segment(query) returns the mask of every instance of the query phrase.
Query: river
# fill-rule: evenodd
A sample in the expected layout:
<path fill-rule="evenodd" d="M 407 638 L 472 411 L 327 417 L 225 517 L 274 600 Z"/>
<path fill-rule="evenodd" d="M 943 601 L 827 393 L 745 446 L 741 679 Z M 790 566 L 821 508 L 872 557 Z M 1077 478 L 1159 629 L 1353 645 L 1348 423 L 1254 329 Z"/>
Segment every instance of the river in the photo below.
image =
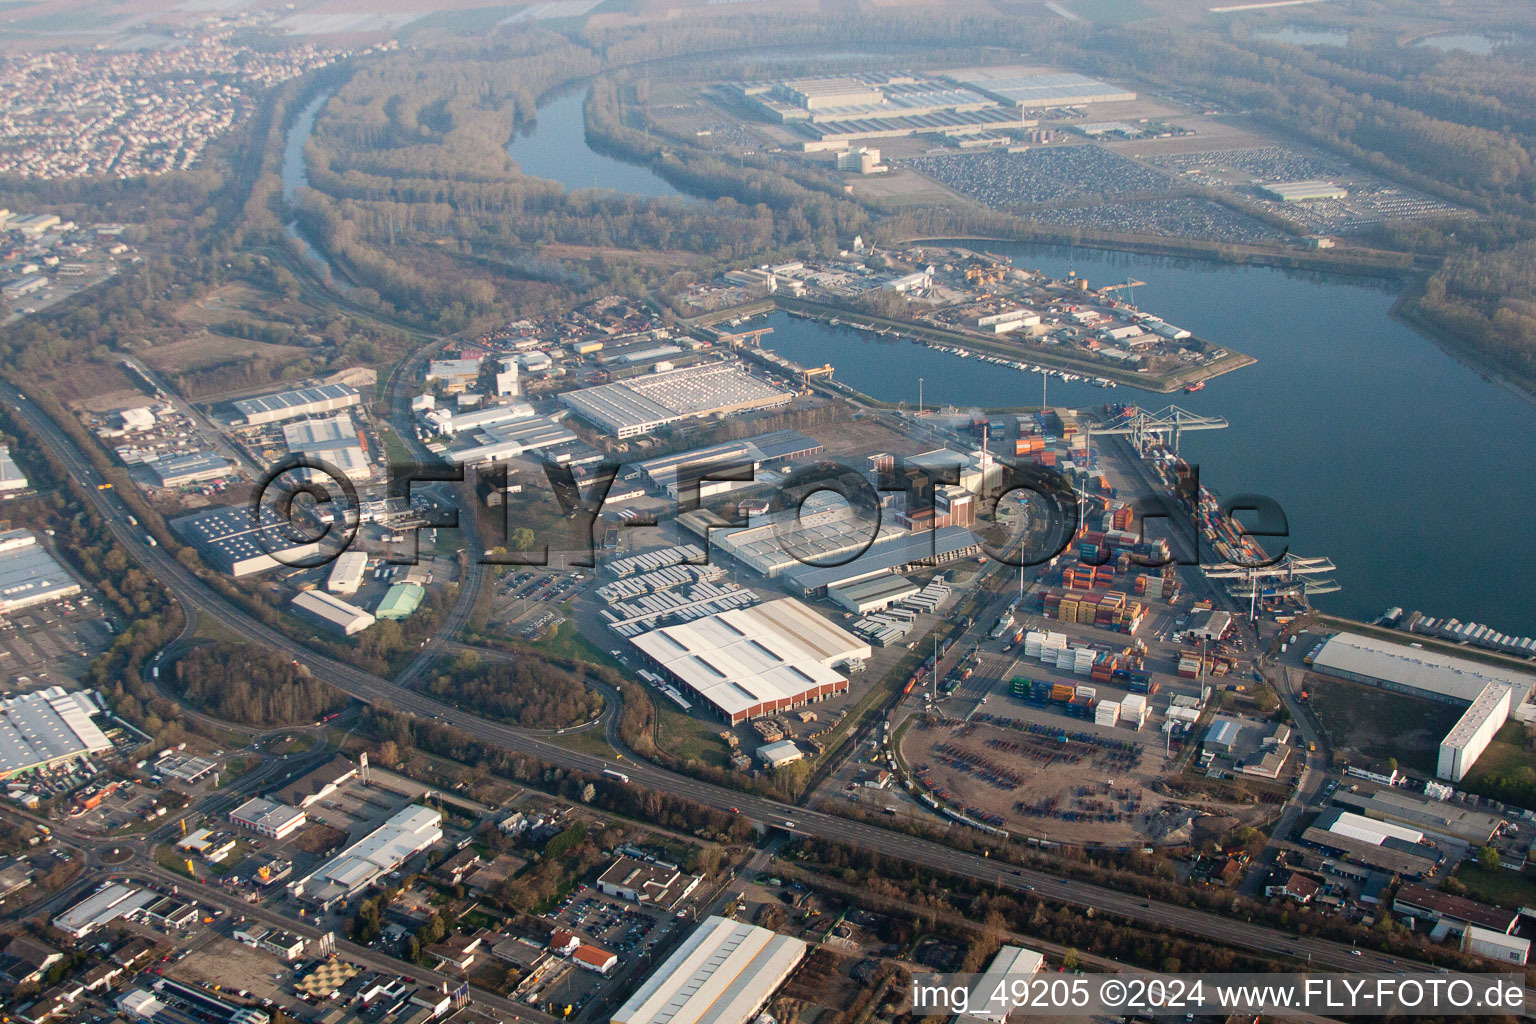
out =
<path fill-rule="evenodd" d="M 678 196 L 683 194 L 649 168 L 629 163 L 595 151 L 588 145 L 585 135 L 583 107 L 587 90 L 583 87 L 558 93 L 540 106 L 536 121 L 516 133 L 506 149 L 523 174 L 558 181 L 568 190 L 595 188 L 648 197 Z"/>
<path fill-rule="evenodd" d="M 1092 250 L 1004 243 L 976 245 L 1014 258 L 1016 264 L 1062 275 L 1071 270 L 1103 284 L 1138 279 L 1134 302 L 1203 337 L 1257 357 L 1257 364 L 1212 380 L 1202 392 L 1160 395 L 1122 386 L 1114 390 L 1050 379 L 1049 403 L 1089 408 L 1110 401 L 1134 402 L 1155 410 L 1173 403 L 1195 412 L 1226 416 L 1230 429 L 1186 434 L 1182 449 L 1217 493 L 1259 492 L 1278 500 L 1289 517 L 1292 552 L 1333 557 L 1343 591 L 1316 599 L 1321 609 L 1368 620 L 1393 604 L 1486 623 L 1510 633 L 1530 633 L 1536 617 L 1536 591 L 1528 575 L 1528 517 L 1536 501 L 1536 407 L 1477 373 L 1389 314 L 1397 288 L 1382 282 Z M 966 407 L 1040 404 L 1041 377 L 779 313 L 766 320 L 775 330 L 764 345 L 805 365 L 834 364 L 838 379 L 881 400 L 916 402 L 921 376 L 924 400 Z"/>
<path fill-rule="evenodd" d="M 323 91 L 311 99 L 300 111 L 287 130 L 280 168 L 281 190 L 285 206 L 291 213 L 297 209 L 295 199 L 298 189 L 309 187 L 305 158 L 305 146 L 313 130 L 319 112 L 331 95 L 332 91 Z M 289 219 L 284 226 L 285 232 L 297 242 L 303 257 L 338 288 L 345 288 L 341 275 L 325 253 L 308 237 L 296 219 Z"/>

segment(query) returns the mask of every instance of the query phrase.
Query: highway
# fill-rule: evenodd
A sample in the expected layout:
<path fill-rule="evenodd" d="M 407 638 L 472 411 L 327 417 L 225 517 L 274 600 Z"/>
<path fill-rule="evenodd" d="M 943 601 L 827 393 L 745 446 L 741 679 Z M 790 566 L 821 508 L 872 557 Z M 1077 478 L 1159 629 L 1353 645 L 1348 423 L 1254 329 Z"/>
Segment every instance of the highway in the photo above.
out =
<path fill-rule="evenodd" d="M 1298 938 L 1242 920 L 1150 900 L 1097 886 L 1063 880 L 1041 872 L 1015 868 L 929 840 L 705 783 L 630 757 L 607 758 L 565 748 L 550 737 L 505 726 L 453 708 L 356 667 L 319 654 L 255 620 L 199 578 L 162 547 L 148 545 L 144 532 L 128 523 L 129 510 L 115 491 L 95 489 L 105 481 L 70 437 L 6 381 L 0 395 L 37 434 L 53 455 L 81 482 L 115 537 L 188 608 L 218 621 L 246 640 L 284 653 L 308 666 L 313 673 L 356 699 L 447 723 L 481 742 L 565 768 L 596 774 L 608 768 L 621 768 L 638 785 L 673 793 L 722 811 L 739 807 L 744 816 L 802 835 L 824 837 L 1007 889 L 1034 892 L 1043 898 L 1118 915 L 1142 923 L 1173 928 L 1208 941 L 1298 958 L 1341 970 L 1383 972 L 1405 970 L 1407 962 L 1368 951 L 1358 955 L 1342 944 L 1311 938 Z"/>

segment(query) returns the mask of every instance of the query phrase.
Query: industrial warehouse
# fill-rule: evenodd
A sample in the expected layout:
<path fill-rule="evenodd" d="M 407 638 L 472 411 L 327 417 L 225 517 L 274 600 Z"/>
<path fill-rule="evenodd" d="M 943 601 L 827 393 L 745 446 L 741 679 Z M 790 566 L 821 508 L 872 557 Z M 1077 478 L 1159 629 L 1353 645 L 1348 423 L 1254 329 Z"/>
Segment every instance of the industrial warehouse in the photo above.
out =
<path fill-rule="evenodd" d="M 81 586 L 39 543 L 31 532 L 22 529 L 0 530 L 0 614 L 8 614 L 26 608 L 76 595 L 81 592 Z"/>
<path fill-rule="evenodd" d="M 1447 860 L 1446 853 L 1420 830 L 1362 816 L 1342 808 L 1331 808 L 1324 811 L 1303 834 L 1303 841 L 1355 862 L 1387 873 L 1417 878 L 1432 877 Z"/>
<path fill-rule="evenodd" d="M 674 499 L 702 499 L 732 490 L 753 485 L 756 471 L 767 465 L 811 457 L 825 452 L 822 443 L 796 430 L 782 430 L 647 460 L 635 464 L 631 475 L 638 475 L 648 486 Z M 724 475 L 729 467 L 740 468 L 750 466 L 754 473 L 747 480 L 705 480 L 712 472 Z M 696 486 L 697 493 L 682 493 Z"/>
<path fill-rule="evenodd" d="M 380 827 L 345 849 L 304 877 L 288 885 L 290 895 L 324 907 L 359 892 L 442 838 L 442 814 L 427 807 L 412 805 L 394 814 Z"/>
<path fill-rule="evenodd" d="M 253 426 L 336 411 L 360 404 L 360 394 L 355 388 L 341 384 L 327 384 L 313 387 L 281 392 L 232 402 L 233 407 L 243 417 L 244 424 Z"/>
<path fill-rule="evenodd" d="M 0 445 L 0 496 L 7 495 L 29 489 L 30 485 L 24 474 L 13 460 L 9 446 Z"/>
<path fill-rule="evenodd" d="M 794 394 L 772 386 L 733 363 L 710 363 L 648 374 L 637 378 L 561 393 L 559 401 L 588 422 L 620 439 L 642 435 L 664 426 L 684 420 L 775 407 L 790 403 Z"/>
<path fill-rule="evenodd" d="M 834 669 L 842 665 L 857 670 L 871 655 L 871 647 L 794 599 L 785 598 L 750 607 L 735 609 L 640 634 L 631 640 L 653 665 L 667 673 L 733 725 L 847 692 L 848 679 Z"/>
<path fill-rule="evenodd" d="M 754 1017 L 803 959 L 808 948 L 803 941 L 762 928 L 713 915 L 705 920 L 611 1017 L 612 1024 L 743 1024 Z"/>
<path fill-rule="evenodd" d="M 372 467 L 365 453 L 357 430 L 349 413 L 342 412 L 330 417 L 306 420 L 286 425 L 282 428 L 284 441 L 289 452 L 328 463 L 356 483 L 365 483 L 372 477 Z M 311 479 L 324 479 L 320 470 L 313 470 L 306 475 Z"/>
<path fill-rule="evenodd" d="M 261 505 L 259 520 L 254 520 L 249 506 L 234 506 L 205 510 L 172 521 L 171 527 L 196 548 L 209 564 L 237 578 L 272 569 L 282 564 L 293 564 L 315 555 L 319 549 L 317 544 L 297 537 L 292 526 L 280 518 L 266 505 Z"/>
<path fill-rule="evenodd" d="M 78 756 L 111 750 L 113 745 L 92 719 L 104 711 L 93 699 L 93 691 L 66 691 L 57 686 L 0 700 L 0 779 L 40 768 L 44 768 Z"/>
<path fill-rule="evenodd" d="M 1516 708 L 1525 702 L 1536 682 L 1535 676 L 1458 657 L 1350 633 L 1339 633 L 1325 642 L 1312 659 L 1313 671 L 1444 703 L 1468 705 L 1466 712 L 1441 742 L 1436 775 L 1452 782 L 1460 782 Z"/>
<path fill-rule="evenodd" d="M 949 80 L 969 87 L 1003 102 L 1014 104 L 1024 109 L 1042 109 L 1110 102 L 1127 102 L 1137 99 L 1137 93 L 1080 74 L 1069 72 L 1038 72 L 1015 66 L 972 68 L 948 72 L 944 75 Z"/>
<path fill-rule="evenodd" d="M 1033 126 L 1018 113 L 1018 104 L 990 96 L 952 80 L 897 72 L 825 78 L 796 78 L 786 81 L 748 81 L 734 85 L 734 92 L 773 121 L 790 126 L 802 140 L 800 147 L 807 152 L 842 148 L 856 141 L 924 134 L 963 135 L 986 130 Z"/>
<path fill-rule="evenodd" d="M 292 609 L 307 619 L 327 630 L 342 636 L 352 636 L 372 626 L 376 620 L 374 615 L 321 590 L 308 590 L 300 593 L 291 602 Z"/>

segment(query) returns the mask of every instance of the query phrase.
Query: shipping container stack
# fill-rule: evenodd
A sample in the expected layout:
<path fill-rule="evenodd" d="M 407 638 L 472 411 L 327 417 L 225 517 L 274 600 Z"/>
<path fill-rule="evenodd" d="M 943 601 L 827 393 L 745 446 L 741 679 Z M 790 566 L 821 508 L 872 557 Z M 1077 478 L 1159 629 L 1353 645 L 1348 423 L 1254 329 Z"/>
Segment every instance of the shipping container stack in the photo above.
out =
<path fill-rule="evenodd" d="M 1063 591 L 1052 588 L 1043 595 L 1042 608 L 1045 615 L 1060 621 L 1088 625 L 1133 635 L 1141 626 L 1146 614 L 1146 607 L 1142 602 L 1129 600 L 1125 594 L 1117 591 Z"/>
<path fill-rule="evenodd" d="M 1120 718 L 1129 728 L 1139 731 L 1144 725 L 1147 719 L 1149 711 L 1146 697 L 1139 694 L 1130 694 L 1120 701 Z"/>
<path fill-rule="evenodd" d="M 1094 721 L 1096 725 L 1114 727 L 1120 722 L 1122 707 L 1119 702 L 1108 700 L 1098 701 L 1095 707 Z"/>

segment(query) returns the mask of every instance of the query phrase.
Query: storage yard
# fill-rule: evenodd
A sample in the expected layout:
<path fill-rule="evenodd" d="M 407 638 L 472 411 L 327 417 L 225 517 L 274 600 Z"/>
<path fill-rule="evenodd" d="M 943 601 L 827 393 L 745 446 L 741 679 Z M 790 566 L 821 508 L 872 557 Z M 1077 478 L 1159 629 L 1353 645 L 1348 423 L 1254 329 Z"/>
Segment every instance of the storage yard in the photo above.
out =
<path fill-rule="evenodd" d="M 935 798 L 991 826 L 1042 839 L 1075 844 L 1118 846 L 1158 839 L 1154 823 L 1180 811 L 1258 821 L 1264 810 L 1252 804 L 1227 804 L 1214 800 L 1177 800 L 1159 791 L 1159 781 L 1171 766 L 1164 756 L 1163 737 L 1152 728 L 1138 731 L 1077 720 L 1012 699 L 992 697 L 985 709 L 963 724 L 915 722 L 901 738 L 900 757 L 915 779 Z"/>

